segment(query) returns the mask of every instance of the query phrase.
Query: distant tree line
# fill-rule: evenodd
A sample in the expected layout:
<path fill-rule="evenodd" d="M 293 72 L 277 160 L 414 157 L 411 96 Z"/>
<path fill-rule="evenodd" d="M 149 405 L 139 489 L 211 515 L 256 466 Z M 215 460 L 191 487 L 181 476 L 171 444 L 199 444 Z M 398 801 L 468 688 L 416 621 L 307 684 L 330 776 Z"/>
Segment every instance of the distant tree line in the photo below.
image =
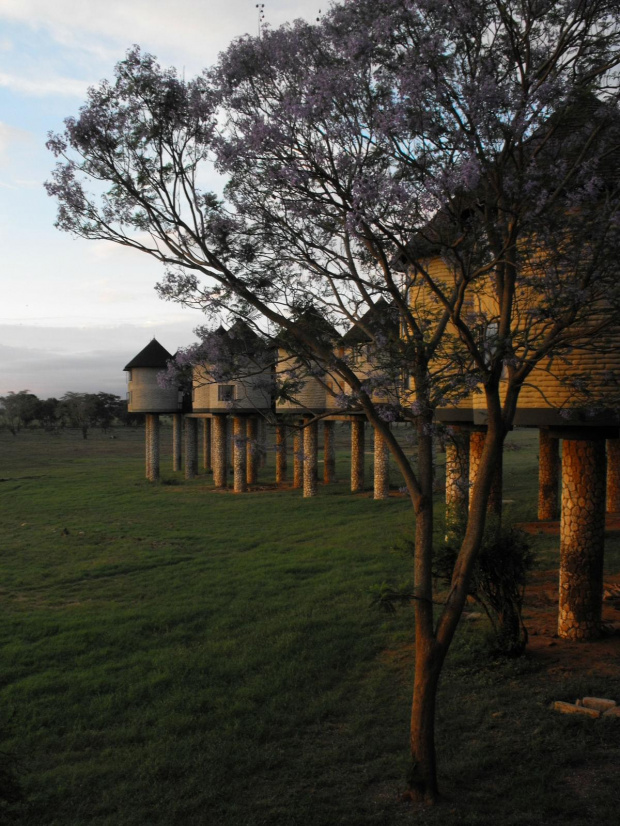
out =
<path fill-rule="evenodd" d="M 128 412 L 127 402 L 116 395 L 104 392 L 94 393 L 67 392 L 59 399 L 55 398 L 41 399 L 26 389 L 15 392 L 10 390 L 6 396 L 0 396 L 0 426 L 8 430 L 15 436 L 24 428 L 37 426 L 49 431 L 55 431 L 67 427 L 79 428 L 85 440 L 91 427 L 100 427 L 105 433 L 113 424 L 136 425 L 143 421 L 143 415 Z"/>

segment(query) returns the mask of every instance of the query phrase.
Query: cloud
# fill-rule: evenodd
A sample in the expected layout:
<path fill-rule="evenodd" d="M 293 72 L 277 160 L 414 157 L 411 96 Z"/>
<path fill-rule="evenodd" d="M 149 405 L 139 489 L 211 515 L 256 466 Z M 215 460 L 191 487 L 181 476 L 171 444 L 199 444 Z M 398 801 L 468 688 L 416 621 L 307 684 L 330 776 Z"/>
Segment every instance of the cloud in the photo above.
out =
<path fill-rule="evenodd" d="M 89 84 L 81 80 L 64 77 L 49 77 L 29 78 L 0 72 L 0 86 L 29 96 L 46 97 L 53 95 L 58 96 L 84 98 Z"/>
<path fill-rule="evenodd" d="M 94 327 L 46 327 L 31 325 L 0 325 L 0 395 L 26 387 L 40 398 L 58 397 L 69 391 L 80 392 L 109 392 L 124 396 L 126 379 L 123 368 L 154 336 L 171 352 L 195 341 L 189 322 L 110 325 Z"/>
<path fill-rule="evenodd" d="M 46 29 L 59 44 L 90 51 L 100 58 L 112 45 L 111 41 L 123 51 L 136 42 L 157 53 L 164 60 L 173 60 L 182 71 L 184 64 L 191 73 L 197 72 L 216 59 L 218 53 L 236 36 L 257 30 L 256 4 L 244 0 L 178 0 L 174 4 L 169 0 L 107 0 L 106 4 L 97 0 L 53 0 L 4 0 L 0 5 L 0 19 L 26 24 L 34 29 Z M 267 9 L 267 22 L 274 26 L 297 17 L 313 18 L 326 0 L 272 0 Z"/>

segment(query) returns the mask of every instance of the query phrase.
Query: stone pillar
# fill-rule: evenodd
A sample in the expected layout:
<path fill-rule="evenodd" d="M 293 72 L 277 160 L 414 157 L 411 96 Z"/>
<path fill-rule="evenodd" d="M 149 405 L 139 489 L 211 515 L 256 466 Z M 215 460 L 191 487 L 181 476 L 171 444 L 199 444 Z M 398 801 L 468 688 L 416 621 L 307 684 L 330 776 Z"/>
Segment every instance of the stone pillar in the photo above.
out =
<path fill-rule="evenodd" d="M 185 478 L 190 479 L 195 478 L 198 473 L 198 440 L 197 436 L 198 432 L 198 424 L 197 419 L 185 417 Z"/>
<path fill-rule="evenodd" d="M 182 440 L 183 418 L 182 414 L 178 413 L 172 414 L 173 435 L 172 444 L 173 452 L 173 471 L 180 471 L 182 468 Z"/>
<path fill-rule="evenodd" d="M 491 487 L 488 503 L 488 513 L 501 519 L 502 509 L 503 487 L 503 450 L 499 457 Z M 486 435 L 484 431 L 471 431 L 470 436 L 469 467 L 469 483 L 471 488 L 475 482 L 478 472 L 483 450 Z"/>
<path fill-rule="evenodd" d="M 227 481 L 227 436 L 226 415 L 216 413 L 213 417 L 212 450 L 213 472 L 213 479 L 215 487 L 226 487 Z"/>
<path fill-rule="evenodd" d="M 620 512 L 620 439 L 607 439 L 607 488 L 606 509 L 608 513 L 615 513 Z"/>
<path fill-rule="evenodd" d="M 211 472 L 212 468 L 212 419 L 206 418 L 202 420 L 203 424 L 202 426 L 203 448 L 203 467 L 206 471 Z"/>
<path fill-rule="evenodd" d="M 154 482 L 159 481 L 160 475 L 160 423 L 158 414 L 146 414 L 146 437 L 147 477 L 149 481 Z"/>
<path fill-rule="evenodd" d="M 602 611 L 604 536 L 605 526 L 605 494 L 606 474 L 605 443 L 603 439 L 580 440 L 565 439 L 563 443 L 562 468 L 562 503 L 560 533 L 560 560 L 558 636 L 575 640 L 595 638 L 600 634 Z"/>
<path fill-rule="evenodd" d="M 382 433 L 375 429 L 374 432 L 374 499 L 387 499 L 389 496 L 389 451 L 385 440 Z"/>
<path fill-rule="evenodd" d="M 310 421 L 305 426 L 303 432 L 303 497 L 311 497 L 317 495 L 318 460 L 318 425 L 316 421 Z"/>
<path fill-rule="evenodd" d="M 233 447 L 233 459 L 234 493 L 242 493 L 247 491 L 247 453 L 248 451 L 246 429 L 246 418 L 239 416 L 233 416 L 233 431 L 232 435 Z"/>
<path fill-rule="evenodd" d="M 335 468 L 335 455 L 334 432 L 334 421 L 324 421 L 324 483 L 328 484 L 336 481 Z"/>
<path fill-rule="evenodd" d="M 287 473 L 287 437 L 285 424 L 276 424 L 276 484 L 282 484 L 286 481 Z"/>
<path fill-rule="evenodd" d="M 254 415 L 247 418 L 246 428 L 247 444 L 247 484 L 256 484 L 258 480 L 259 454 L 258 431 L 258 420 Z"/>
<path fill-rule="evenodd" d="M 304 455 L 302 439 L 302 433 L 299 429 L 295 429 L 293 437 L 293 451 L 294 455 L 293 460 L 293 488 L 303 488 L 303 459 Z"/>
<path fill-rule="evenodd" d="M 146 414 L 145 417 L 145 476 L 147 480 L 150 480 L 150 464 L 151 460 L 150 447 L 150 439 L 151 423 L 150 414 Z"/>
<path fill-rule="evenodd" d="M 267 459 L 267 422 L 263 416 L 261 416 L 257 419 L 258 425 L 258 465 L 259 469 L 263 469 L 266 467 Z"/>
<path fill-rule="evenodd" d="M 445 441 L 446 462 L 446 541 L 454 540 L 458 538 L 455 534 L 463 527 L 466 519 L 469 504 L 470 440 L 470 432 L 459 427 L 450 427 Z"/>
<path fill-rule="evenodd" d="M 559 473 L 560 469 L 559 450 L 559 439 L 551 437 L 549 431 L 545 429 L 539 429 L 539 480 L 538 503 L 538 519 L 542 521 L 559 519 Z"/>
<path fill-rule="evenodd" d="M 356 417 L 351 420 L 351 493 L 363 492 L 364 487 L 365 451 L 365 420 L 360 417 Z"/>

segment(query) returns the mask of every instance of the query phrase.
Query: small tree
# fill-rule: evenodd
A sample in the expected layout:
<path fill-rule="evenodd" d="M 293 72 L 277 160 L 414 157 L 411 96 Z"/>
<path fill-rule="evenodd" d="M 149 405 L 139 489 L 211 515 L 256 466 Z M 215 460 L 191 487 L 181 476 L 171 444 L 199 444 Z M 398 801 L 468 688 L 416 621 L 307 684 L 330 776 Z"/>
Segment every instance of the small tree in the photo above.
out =
<path fill-rule="evenodd" d="M 15 436 L 22 427 L 26 427 L 37 418 L 38 407 L 39 403 L 38 397 L 27 390 L 17 391 L 18 392 L 10 391 L 6 396 L 0 397 L 0 403 L 2 406 L 2 417 L 5 424 L 11 433 Z"/>
<path fill-rule="evenodd" d="M 91 394 L 72 392 L 67 392 L 61 398 L 59 407 L 63 418 L 69 422 L 70 426 L 81 429 L 83 439 L 88 439 L 88 429 L 97 422 L 99 414 L 97 394 Z"/>
<path fill-rule="evenodd" d="M 135 48 L 117 68 L 115 81 L 92 89 L 78 119 L 68 118 L 64 135 L 51 136 L 48 146 L 61 159 L 47 190 L 59 200 L 58 227 L 83 238 L 110 240 L 153 256 L 168 268 L 160 294 L 217 317 L 226 311 L 272 336 L 287 335 L 287 346 L 318 375 L 329 375 L 334 397 L 343 409 L 362 411 L 387 444 L 404 477 L 415 514 L 415 675 L 411 722 L 411 796 L 433 801 L 437 794 L 434 730 L 436 692 L 441 670 L 467 596 L 472 570 L 482 543 L 493 476 L 524 385 L 535 368 L 575 351 L 586 324 L 593 339 L 618 322 L 619 288 L 614 257 L 620 223 L 615 165 L 618 149 L 619 12 L 615 3 L 454 0 L 450 3 L 350 0 L 314 25 L 300 23 L 232 44 L 215 69 L 187 83 Z M 432 595 L 433 477 L 432 446 L 435 410 L 457 405 L 475 391 L 483 398 L 488 420 L 486 441 L 446 602 L 435 617 Z M 387 382 L 396 373 L 405 376 L 407 388 L 396 405 L 375 404 L 372 392 L 381 375 L 370 381 L 356 375 L 354 360 L 338 353 L 313 327 L 294 322 L 311 305 L 341 329 L 362 317 L 381 297 L 393 307 L 402 335 L 395 340 L 369 329 L 373 359 Z M 410 462 L 388 427 L 398 415 L 417 432 L 417 464 Z M 229 177 L 224 200 L 202 189 L 203 169 L 214 163 Z M 88 180 L 110 184 L 101 196 L 87 191 Z"/>

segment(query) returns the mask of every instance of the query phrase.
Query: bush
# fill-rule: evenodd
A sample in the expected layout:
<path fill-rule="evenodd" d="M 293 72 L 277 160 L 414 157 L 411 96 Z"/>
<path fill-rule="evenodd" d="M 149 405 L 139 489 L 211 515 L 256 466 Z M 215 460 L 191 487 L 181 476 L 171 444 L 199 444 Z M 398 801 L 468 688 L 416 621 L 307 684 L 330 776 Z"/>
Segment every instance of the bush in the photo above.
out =
<path fill-rule="evenodd" d="M 493 631 L 492 648 L 494 652 L 516 657 L 522 653 L 527 643 L 528 635 L 522 619 L 522 608 L 527 575 L 534 565 L 534 555 L 529 537 L 521 531 L 513 527 L 500 529 L 490 526 L 475 564 L 469 586 L 469 593 L 484 610 L 490 620 Z M 458 552 L 458 545 L 453 538 L 457 533 L 452 531 L 449 539 L 434 554 L 434 577 L 449 584 Z"/>

